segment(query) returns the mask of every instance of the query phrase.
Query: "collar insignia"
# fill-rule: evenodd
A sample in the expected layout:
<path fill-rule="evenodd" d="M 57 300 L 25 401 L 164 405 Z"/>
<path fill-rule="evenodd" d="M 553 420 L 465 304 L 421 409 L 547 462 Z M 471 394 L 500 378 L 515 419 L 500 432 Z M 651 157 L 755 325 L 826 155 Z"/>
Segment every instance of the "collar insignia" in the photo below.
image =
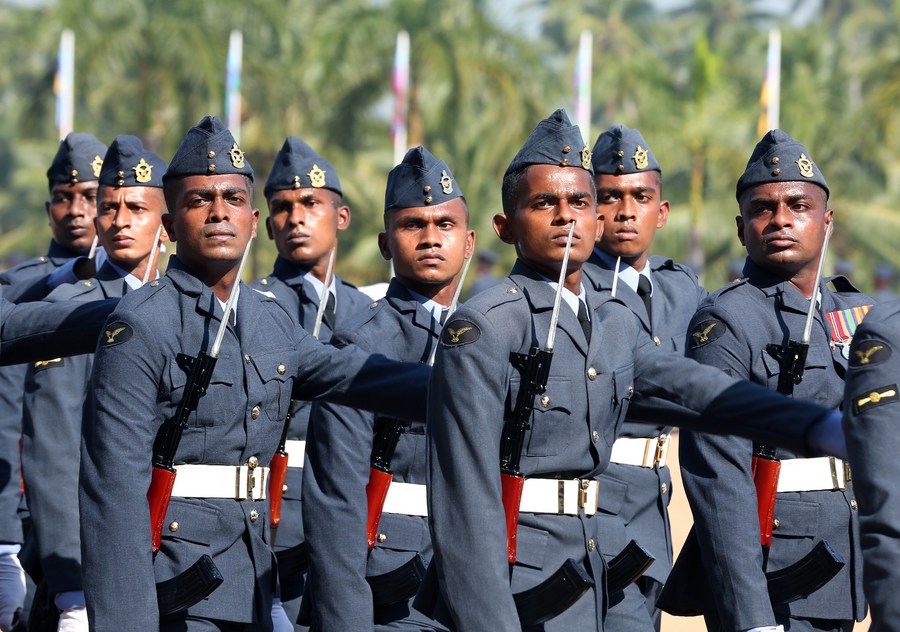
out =
<path fill-rule="evenodd" d="M 139 163 L 132 168 L 135 173 L 135 180 L 139 183 L 146 183 L 151 181 L 152 177 L 152 166 L 142 157 Z"/>
<path fill-rule="evenodd" d="M 244 153 L 235 142 L 229 152 L 230 158 L 233 166 L 238 169 L 245 168 Z"/>
<path fill-rule="evenodd" d="M 636 168 L 640 169 L 644 169 L 649 165 L 648 156 L 648 150 L 643 148 L 639 145 L 638 145 L 634 154 L 632 157 L 635 163 Z"/>
<path fill-rule="evenodd" d="M 440 183 L 442 190 L 444 194 L 451 194 L 453 191 L 452 181 L 451 177 L 447 174 L 446 170 L 442 170 L 441 174 Z"/>
<path fill-rule="evenodd" d="M 314 164 L 311 170 L 307 174 L 313 187 L 324 187 L 326 182 L 325 178 L 326 172 L 320 168 L 319 168 L 317 164 Z"/>
<path fill-rule="evenodd" d="M 812 178 L 814 176 L 813 165 L 812 161 L 808 159 L 805 154 L 801 153 L 800 158 L 796 161 L 795 161 L 798 166 L 801 175 L 808 178 Z"/>

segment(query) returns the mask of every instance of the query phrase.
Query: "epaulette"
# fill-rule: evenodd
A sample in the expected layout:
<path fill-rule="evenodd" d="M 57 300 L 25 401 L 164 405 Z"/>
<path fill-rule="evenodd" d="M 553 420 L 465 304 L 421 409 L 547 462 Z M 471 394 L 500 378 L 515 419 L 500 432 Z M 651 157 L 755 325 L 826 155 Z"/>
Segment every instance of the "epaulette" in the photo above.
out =
<path fill-rule="evenodd" d="M 96 279 L 91 279 L 83 280 L 73 283 L 60 285 L 51 292 L 44 300 L 53 302 L 71 300 L 80 297 L 84 297 L 101 290 L 100 286 Z"/>
<path fill-rule="evenodd" d="M 503 305 L 524 299 L 522 290 L 509 280 L 506 280 L 480 293 L 476 296 L 465 302 L 466 307 L 484 314 Z"/>
<path fill-rule="evenodd" d="M 134 306 L 140 305 L 147 301 L 165 288 L 170 287 L 171 283 L 167 277 L 164 276 L 146 283 L 136 291 L 126 293 L 121 302 L 135 300 Z"/>
<path fill-rule="evenodd" d="M 856 294 L 861 293 L 859 289 L 855 287 L 849 279 L 841 275 L 830 276 L 824 279 L 826 284 L 830 283 L 836 292 L 843 292 Z"/>
<path fill-rule="evenodd" d="M 43 255 L 23 262 L 3 272 L 0 276 L 0 282 L 6 285 L 11 285 L 22 279 L 17 278 L 19 272 L 25 271 L 32 268 L 45 265 L 49 260 L 47 256 Z M 26 275 L 26 279 L 32 275 Z"/>
<path fill-rule="evenodd" d="M 698 308 L 707 305 L 715 304 L 718 298 L 735 289 L 744 285 L 749 281 L 749 277 L 744 277 L 735 280 L 721 287 L 713 292 L 711 292 Z"/>
<path fill-rule="evenodd" d="M 251 288 L 252 286 L 254 289 L 257 285 L 265 287 L 271 284 L 274 277 L 270 276 L 261 277 L 255 280 L 249 284 Z"/>
<path fill-rule="evenodd" d="M 351 331 L 358 329 L 365 325 L 374 319 L 378 313 L 389 307 L 387 298 L 382 298 L 369 303 L 367 308 L 354 311 L 341 323 L 338 329 L 342 330 Z"/>

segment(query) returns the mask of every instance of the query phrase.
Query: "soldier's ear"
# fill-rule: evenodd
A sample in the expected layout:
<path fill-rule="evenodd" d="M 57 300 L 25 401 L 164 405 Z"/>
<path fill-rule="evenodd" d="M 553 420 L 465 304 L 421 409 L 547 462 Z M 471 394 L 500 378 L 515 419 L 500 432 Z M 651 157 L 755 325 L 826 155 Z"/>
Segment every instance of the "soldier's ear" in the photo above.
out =
<path fill-rule="evenodd" d="M 386 261 L 390 261 L 392 259 L 392 255 L 388 238 L 386 232 L 380 232 L 377 237 L 378 245 L 381 255 Z"/>
<path fill-rule="evenodd" d="M 736 217 L 737 235 L 739 239 L 742 246 L 746 246 L 744 238 L 744 226 L 743 217 L 740 215 Z"/>
<path fill-rule="evenodd" d="M 175 236 L 174 227 L 174 213 L 168 212 L 170 213 L 165 213 L 161 216 L 161 220 L 166 234 L 168 235 L 169 241 L 173 243 L 177 241 Z"/>
<path fill-rule="evenodd" d="M 513 219 L 508 216 L 504 213 L 499 213 L 493 216 L 492 225 L 495 232 L 504 243 L 513 244 L 517 243 L 513 228 Z"/>
<path fill-rule="evenodd" d="M 351 220 L 351 210 L 349 206 L 345 205 L 339 205 L 337 208 L 337 230 L 341 231 L 345 230 L 349 227 Z"/>
<path fill-rule="evenodd" d="M 265 223 L 267 233 L 269 240 L 274 240 L 274 233 L 273 228 L 271 222 L 271 218 L 270 216 L 266 218 Z"/>

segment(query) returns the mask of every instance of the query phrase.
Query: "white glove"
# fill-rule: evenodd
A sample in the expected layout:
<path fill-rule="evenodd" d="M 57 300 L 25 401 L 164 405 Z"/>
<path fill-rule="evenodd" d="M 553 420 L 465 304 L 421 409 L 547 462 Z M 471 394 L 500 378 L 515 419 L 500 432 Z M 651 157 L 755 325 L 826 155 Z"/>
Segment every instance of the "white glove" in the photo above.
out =
<path fill-rule="evenodd" d="M 60 609 L 59 621 L 58 625 L 57 632 L 89 632 L 88 618 L 85 604 L 84 593 L 81 591 L 71 591 L 57 594 L 54 601 L 56 606 Z"/>
<path fill-rule="evenodd" d="M 782 625 L 775 626 L 770 626 L 756 627 L 748 630 L 745 632 L 784 632 L 784 629 Z"/>
<path fill-rule="evenodd" d="M 285 611 L 279 598 L 273 598 L 271 613 L 273 624 L 273 632 L 293 632 L 294 628 Z"/>
<path fill-rule="evenodd" d="M 25 575 L 17 556 L 18 546 L 4 547 L 5 551 L 0 554 L 0 631 L 9 632 L 23 607 L 26 593 Z"/>

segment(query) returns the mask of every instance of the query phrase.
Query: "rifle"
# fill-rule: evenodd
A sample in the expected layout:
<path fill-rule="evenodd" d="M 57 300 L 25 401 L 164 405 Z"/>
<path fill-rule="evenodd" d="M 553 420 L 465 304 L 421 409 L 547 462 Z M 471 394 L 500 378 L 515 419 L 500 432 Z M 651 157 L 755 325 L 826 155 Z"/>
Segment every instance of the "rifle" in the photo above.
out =
<path fill-rule="evenodd" d="M 278 447 L 270 462 L 270 471 L 267 492 L 270 502 L 270 544 L 274 549 L 281 518 L 281 508 L 289 458 L 285 448 L 290 425 L 291 412 L 286 417 Z M 326 271 L 324 288 L 320 297 L 312 334 L 318 340 L 332 280 L 336 254 L 336 247 L 332 247 Z M 309 563 L 308 552 L 305 548 L 304 542 L 286 551 L 293 551 L 284 558 L 285 566 L 290 566 L 292 570 L 299 566 L 303 567 L 298 572 L 306 572 Z M 292 575 L 282 573 L 281 558 L 276 557 L 279 561 L 279 576 L 288 577 Z M 293 550 L 302 545 L 303 550 Z"/>
<path fill-rule="evenodd" d="M 775 572 L 766 574 L 769 593 L 772 600 L 777 603 L 788 603 L 812 594 L 837 574 L 845 564 L 839 554 L 825 541 L 821 541 L 811 552 L 790 566 Z M 779 362 L 778 392 L 788 396 L 793 394 L 794 386 L 802 381 L 810 343 L 812 322 L 816 311 L 825 258 L 833 226 L 831 222 L 827 227 L 819 259 L 814 288 L 809 307 L 801 340 L 790 339 L 785 345 L 767 344 L 766 351 Z M 758 517 L 760 526 L 760 542 L 763 549 L 763 571 L 768 563 L 768 553 L 772 544 L 775 505 L 781 464 L 774 447 L 754 443 L 751 469 L 757 494 Z"/>
<path fill-rule="evenodd" d="M 182 399 L 179 403 L 174 416 L 162 424 L 154 441 L 152 464 L 152 478 L 147 494 L 150 511 L 151 548 L 154 555 L 159 551 L 161 544 L 161 534 L 177 473 L 174 465 L 176 453 L 184 430 L 188 425 L 188 418 L 197 408 L 200 398 L 206 394 L 224 336 L 236 299 L 241 276 L 249 253 L 252 240 L 247 243 L 237 274 L 234 286 L 224 308 L 223 316 L 210 352 L 200 352 L 196 358 L 179 352 L 175 359 L 180 367 L 188 373 Z M 181 574 L 157 585 L 157 597 L 161 616 L 186 608 L 205 598 L 222 583 L 223 577 L 208 555 L 203 555 L 197 562 Z"/>

